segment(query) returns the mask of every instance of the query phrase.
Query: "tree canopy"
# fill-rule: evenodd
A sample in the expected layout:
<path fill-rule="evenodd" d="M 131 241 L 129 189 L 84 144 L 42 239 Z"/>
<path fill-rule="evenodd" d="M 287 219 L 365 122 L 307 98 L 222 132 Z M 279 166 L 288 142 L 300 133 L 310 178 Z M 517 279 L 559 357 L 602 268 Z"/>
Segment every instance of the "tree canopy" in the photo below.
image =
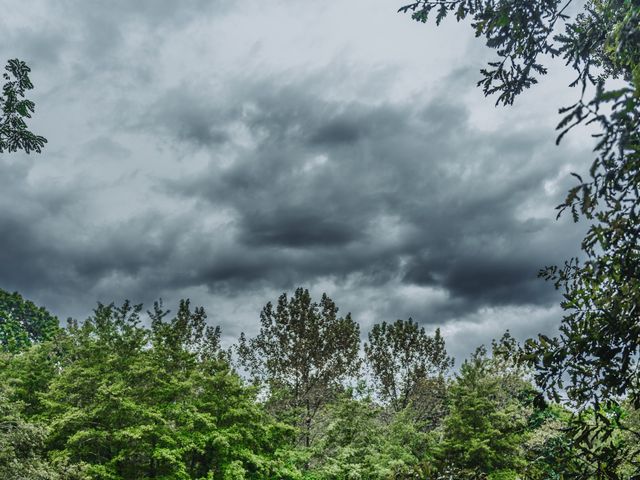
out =
<path fill-rule="evenodd" d="M 439 377 L 447 392 L 435 403 L 420 389 L 406 405 L 379 394 L 377 382 L 364 374 L 357 359 L 361 346 L 358 324 L 348 316 L 338 318 L 336 305 L 326 295 L 316 304 L 306 290 L 298 289 L 292 297 L 281 295 L 278 308 L 267 305 L 262 313 L 264 324 L 260 334 L 236 346 L 236 351 L 246 348 L 250 361 L 263 375 L 258 389 L 234 370 L 229 350 L 221 349 L 221 329 L 208 325 L 206 312 L 183 299 L 172 314 L 159 301 L 145 314 L 142 305 L 98 305 L 86 321 L 71 320 L 51 337 L 16 350 L 0 352 L 0 477 L 9 479 L 78 480 L 182 479 L 187 480 L 364 480 L 455 479 L 473 480 L 574 478 L 595 464 L 611 478 L 631 479 L 640 456 L 632 450 L 638 441 L 628 426 L 640 426 L 638 410 L 629 402 L 619 406 L 625 424 L 616 424 L 607 457 L 583 451 L 583 444 L 573 436 L 571 411 L 559 404 L 539 402 L 527 366 L 503 354 L 517 346 L 510 335 L 495 343 L 491 355 L 481 348 L 453 375 L 447 369 L 452 360 L 446 355 L 442 335 L 425 333 L 415 322 L 403 321 L 374 325 L 372 331 L 385 332 L 382 339 L 397 339 L 399 348 L 387 350 L 392 364 L 405 365 L 408 351 L 416 353 L 407 333 L 418 331 L 417 339 L 431 346 L 428 362 L 423 370 L 418 352 L 408 371 Z M 303 340 L 327 349 L 322 355 L 295 347 Z M 594 409 L 585 412 L 587 422 L 597 420 Z M 316 383 L 303 383 L 305 371 Z M 342 355 L 344 362 L 332 362 L 333 355 Z M 308 357 L 284 356 L 295 351 Z M 335 345 L 349 346 L 336 352 Z M 297 378 L 299 397 L 294 397 Z M 337 344 L 334 339 L 350 335 Z M 306 405 L 314 407 L 309 417 Z"/>
<path fill-rule="evenodd" d="M 558 206 L 559 215 L 568 210 L 575 221 L 586 220 L 590 227 L 581 245 L 582 257 L 568 260 L 564 266 L 551 266 L 541 271 L 542 276 L 552 281 L 565 294 L 562 306 L 565 311 L 559 334 L 554 339 L 543 335 L 526 343 L 527 359 L 536 366 L 538 383 L 549 396 L 558 399 L 565 394 L 575 409 L 594 412 L 597 422 L 581 422 L 579 438 L 586 440 L 597 429 L 603 428 L 604 438 L 611 439 L 612 415 L 620 423 L 618 403 L 627 396 L 636 407 L 640 406 L 640 381 L 638 375 L 640 352 L 640 212 L 640 3 L 629 0 L 590 0 L 574 5 L 573 0 L 479 0 L 428 1 L 420 0 L 401 7 L 400 12 L 409 12 L 415 20 L 426 22 L 433 16 L 437 25 L 451 13 L 459 21 L 469 20 L 477 36 L 485 38 L 488 47 L 495 49 L 498 58 L 481 71 L 480 85 L 486 95 L 497 95 L 496 104 L 510 105 L 526 89 L 532 87 L 547 70 L 544 64 L 549 57 L 560 56 L 576 76 L 571 86 L 576 88 L 576 102 L 560 108 L 561 120 L 558 125 L 558 142 L 577 125 L 586 125 L 596 129 L 594 136 L 594 157 L 586 174 L 574 174 L 578 184 L 570 189 L 564 202 Z"/>
<path fill-rule="evenodd" d="M 192 310 L 188 302 L 184 300 L 171 320 L 158 304 L 151 313 L 151 327 L 145 327 L 141 320 L 142 305 L 98 305 L 93 315 L 82 323 L 73 322 L 53 340 L 35 345 L 25 352 L 4 358 L 1 380 L 13 390 L 5 395 L 25 421 L 36 422 L 32 428 L 28 423 L 16 424 L 31 436 L 28 442 L 36 460 L 38 455 L 64 466 L 72 466 L 86 474 L 82 478 L 109 479 L 165 478 L 180 479 L 255 479 L 290 478 L 285 465 L 278 457 L 278 450 L 293 433 L 291 428 L 272 420 L 255 400 L 255 392 L 245 386 L 233 371 L 219 348 L 219 330 L 206 328 L 204 310 Z M 15 445 L 13 427 L 1 441 Z"/>
<path fill-rule="evenodd" d="M 377 386 L 380 397 L 391 404 L 396 411 L 401 411 L 411 405 L 422 412 L 432 423 L 437 422 L 443 414 L 444 398 L 446 388 L 445 376 L 453 365 L 453 360 L 447 355 L 444 340 L 437 328 L 433 336 L 427 335 L 424 328 L 420 326 L 410 318 L 408 321 L 400 320 L 390 324 L 384 322 L 374 325 L 368 335 L 368 342 L 364 346 L 366 361 Z"/>
<path fill-rule="evenodd" d="M 39 307 L 29 300 L 24 299 L 18 292 L 10 293 L 0 288 L 0 350 L 18 351 L 34 343 L 52 338 L 59 328 L 59 320 L 43 307 Z"/>
<path fill-rule="evenodd" d="M 338 317 L 338 306 L 324 293 L 319 303 L 313 301 L 307 289 L 298 288 L 290 299 L 285 293 L 280 296 L 276 307 L 269 301 L 260 314 L 261 329 L 256 337 L 249 339 L 242 335 L 239 342 L 238 351 L 241 363 L 269 392 L 280 406 L 284 405 L 299 411 L 304 429 L 303 441 L 308 447 L 311 442 L 312 424 L 317 413 L 344 381 L 359 372 L 359 327 L 348 314 L 344 317 Z"/>

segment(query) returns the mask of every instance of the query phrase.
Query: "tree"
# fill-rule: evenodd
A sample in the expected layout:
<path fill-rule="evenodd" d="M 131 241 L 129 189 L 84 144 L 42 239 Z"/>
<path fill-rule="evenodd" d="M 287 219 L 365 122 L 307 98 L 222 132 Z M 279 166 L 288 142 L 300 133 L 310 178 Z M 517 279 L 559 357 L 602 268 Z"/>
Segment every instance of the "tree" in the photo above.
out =
<path fill-rule="evenodd" d="M 46 441 L 50 429 L 44 424 L 26 421 L 22 416 L 22 403 L 11 399 L 13 393 L 8 385 L 0 383 L 0 478 L 7 480 L 81 480 L 86 478 L 84 469 L 81 464 L 73 465 L 63 461 L 52 461 L 47 457 L 46 446 Z"/>
<path fill-rule="evenodd" d="M 380 397 L 389 403 L 394 411 L 401 411 L 410 405 L 424 411 L 425 416 L 431 417 L 430 423 L 435 424 L 444 414 L 445 375 L 453 365 L 453 360 L 446 355 L 445 343 L 438 328 L 433 337 L 426 335 L 425 329 L 409 318 L 409 321 L 399 320 L 391 324 L 384 323 L 374 325 L 368 336 L 368 342 L 364 347 L 367 362 L 378 388 Z"/>
<path fill-rule="evenodd" d="M 3 77 L 6 82 L 3 87 L 0 97 L 0 107 L 2 112 L 0 118 L 0 154 L 5 151 L 14 152 L 21 150 L 28 154 L 32 151 L 39 153 L 47 142 L 45 138 L 29 131 L 26 124 L 25 119 L 30 118 L 35 108 L 34 102 L 25 98 L 26 91 L 33 88 L 29 75 L 30 69 L 23 60 L 11 59 L 7 63 Z"/>
<path fill-rule="evenodd" d="M 573 448 L 571 435 L 567 433 L 567 428 L 571 415 L 569 411 L 557 405 L 548 405 L 534 412 L 529 421 L 529 425 L 533 430 L 526 440 L 524 445 L 527 461 L 524 478 L 536 480 L 571 478 L 575 472 L 579 472 L 581 459 L 577 451 Z"/>
<path fill-rule="evenodd" d="M 283 447 L 290 444 L 294 432 L 292 428 L 274 421 L 255 400 L 255 391 L 244 386 L 239 376 L 233 372 L 219 345 L 220 330 L 206 326 L 206 315 L 200 307 L 192 311 L 188 301 L 183 301 L 173 319 L 157 304 L 151 314 L 151 327 L 145 327 L 140 316 L 143 307 L 126 303 L 122 306 L 100 305 L 86 322 L 70 322 L 69 327 L 52 341 L 42 342 L 19 354 L 1 356 L 0 385 L 11 384 L 10 401 L 22 404 L 19 421 L 28 426 L 37 421 L 47 428 L 37 430 L 30 444 L 44 446 L 43 459 L 63 465 L 82 465 L 84 474 L 81 478 L 98 479 L 163 478 L 191 480 L 206 478 L 210 480 L 296 478 L 300 475 L 283 453 Z M 44 371 L 44 376 L 32 379 L 40 371 Z"/>
<path fill-rule="evenodd" d="M 13 318 L 13 315 L 4 311 L 0 311 L 0 344 L 3 350 L 10 352 L 17 352 L 27 347 L 30 343 L 27 333 L 21 324 Z"/>
<path fill-rule="evenodd" d="M 617 417 L 619 400 L 627 395 L 637 409 L 640 404 L 640 381 L 638 374 L 640 350 L 640 225 L 640 4 L 634 0 L 587 0 L 569 16 L 572 0 L 463 0 L 441 1 L 419 0 L 400 8 L 404 12 L 411 12 L 414 19 L 425 23 L 433 14 L 438 25 L 450 12 L 460 21 L 469 18 L 477 36 L 484 36 L 489 47 L 496 49 L 498 59 L 482 70 L 480 83 L 486 95 L 497 94 L 497 104 L 511 104 L 523 90 L 534 85 L 547 71 L 542 63 L 545 56 L 561 56 L 576 75 L 577 102 L 559 109 L 563 116 L 558 126 L 558 142 L 577 125 L 599 126 L 600 132 L 595 135 L 595 156 L 586 178 L 575 174 L 578 181 L 559 208 L 559 214 L 569 210 L 575 220 L 584 219 L 591 223 L 582 244 L 582 260 L 571 259 L 562 267 L 550 266 L 540 273 L 564 291 L 564 316 L 558 337 L 551 339 L 543 335 L 527 344 L 528 359 L 537 367 L 537 383 L 552 397 L 558 399 L 563 391 L 576 410 L 594 410 L 598 422 L 582 422 L 585 439 L 597 428 L 610 428 L 610 415 Z"/>
<path fill-rule="evenodd" d="M 383 409 L 372 400 L 370 396 L 361 397 L 350 391 L 322 409 L 321 413 L 326 419 L 317 440 L 311 448 L 311 457 L 307 474 L 308 478 L 318 480 L 340 480 L 344 479 L 363 480 L 374 480 L 427 478 L 425 472 L 427 453 L 431 446 L 431 440 L 428 434 L 418 428 L 418 423 L 409 410 L 397 414 L 389 421 Z"/>
<path fill-rule="evenodd" d="M 27 347 L 33 343 L 38 342 L 52 338 L 59 329 L 58 319 L 47 311 L 44 307 L 38 307 L 32 302 L 23 298 L 18 292 L 10 293 L 0 288 L 0 350 L 18 351 Z"/>
<path fill-rule="evenodd" d="M 516 473 L 520 472 L 525 465 L 523 443 L 526 438 L 528 418 L 531 412 L 520 395 L 530 387 L 521 378 L 517 385 L 510 376 L 501 373 L 491 359 L 487 358 L 485 349 L 480 347 L 470 360 L 464 362 L 451 390 L 450 412 L 443 424 L 444 430 L 442 440 L 438 446 L 438 455 L 442 473 L 453 468 L 456 472 L 456 478 L 492 478 L 517 479 Z"/>
<path fill-rule="evenodd" d="M 320 408 L 331 400 L 342 387 L 342 382 L 358 372 L 360 366 L 359 353 L 359 327 L 348 314 L 344 317 L 338 317 L 338 308 L 327 295 L 323 294 L 319 303 L 313 302 L 307 289 L 298 288 L 290 300 L 285 292 L 280 296 L 276 308 L 269 301 L 260 314 L 261 330 L 255 338 L 247 339 L 243 333 L 240 338 L 237 351 L 242 365 L 258 383 L 266 387 L 276 410 L 293 411 L 298 423 L 302 428 L 302 440 L 306 448 L 310 446 L 313 421 Z"/>

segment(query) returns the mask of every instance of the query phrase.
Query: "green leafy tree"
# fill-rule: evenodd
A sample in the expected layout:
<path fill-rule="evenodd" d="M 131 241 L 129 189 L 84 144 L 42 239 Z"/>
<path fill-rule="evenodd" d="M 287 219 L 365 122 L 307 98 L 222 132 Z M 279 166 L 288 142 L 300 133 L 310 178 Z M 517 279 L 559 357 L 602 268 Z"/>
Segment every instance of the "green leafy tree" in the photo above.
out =
<path fill-rule="evenodd" d="M 7 63 L 3 77 L 5 81 L 0 98 L 0 107 L 1 111 L 0 122 L 0 153 L 22 150 L 26 153 L 33 151 L 40 153 L 47 141 L 44 137 L 34 134 L 28 130 L 25 120 L 31 117 L 35 107 L 34 102 L 25 98 L 26 91 L 33 88 L 29 75 L 30 69 L 24 62 L 17 59 L 10 59 Z"/>
<path fill-rule="evenodd" d="M 368 342 L 364 346 L 366 360 L 378 389 L 379 395 L 384 401 L 388 402 L 394 411 L 399 412 L 410 405 L 421 411 L 432 427 L 445 415 L 446 374 L 453 365 L 453 360 L 447 355 L 444 341 L 438 328 L 433 336 L 427 335 L 424 328 L 420 326 L 410 318 L 408 321 L 400 320 L 390 324 L 384 322 L 373 326 L 368 336 Z"/>
<path fill-rule="evenodd" d="M 260 314 L 261 329 L 256 337 L 248 339 L 242 333 L 237 350 L 241 365 L 248 370 L 256 382 L 266 387 L 275 410 L 293 413 L 296 422 L 302 429 L 302 441 L 305 446 L 310 446 L 314 418 L 322 406 L 330 402 L 342 388 L 343 382 L 357 373 L 360 367 L 359 352 L 359 327 L 348 314 L 344 317 L 338 317 L 338 306 L 324 293 L 319 303 L 313 302 L 307 289 L 298 288 L 290 299 L 285 292 L 280 296 L 276 308 L 269 301 Z"/>
<path fill-rule="evenodd" d="M 446 474 L 455 471 L 456 478 L 509 478 L 515 480 L 525 465 L 523 445 L 527 435 L 527 425 L 531 410 L 522 396 L 531 388 L 522 378 L 517 381 L 510 375 L 502 373 L 491 359 L 487 358 L 485 349 L 480 347 L 471 359 L 464 362 L 450 392 L 450 413 L 444 421 L 442 441 L 438 445 L 438 456 L 441 467 L 440 472 Z"/>
<path fill-rule="evenodd" d="M 578 184 L 570 190 L 559 210 L 571 212 L 574 220 L 585 219 L 590 225 L 582 244 L 583 260 L 573 259 L 561 267 L 549 267 L 540 273 L 565 293 L 562 305 L 566 313 L 558 336 L 552 339 L 542 336 L 527 345 L 529 358 L 537 367 L 537 382 L 556 400 L 564 393 L 576 411 L 592 411 L 598 421 L 578 423 L 582 431 L 575 434 L 586 440 L 591 435 L 611 437 L 607 430 L 615 428 L 620 420 L 611 421 L 610 415 L 617 416 L 619 401 L 627 396 L 636 408 L 640 406 L 640 381 L 638 375 L 640 348 L 640 219 L 640 4 L 634 0 L 590 0 L 574 5 L 572 0 L 463 0 L 441 1 L 419 0 L 400 8 L 423 23 L 433 16 L 438 24 L 450 13 L 459 21 L 470 19 L 477 36 L 484 36 L 489 47 L 496 49 L 497 59 L 481 72 L 479 84 L 487 95 L 497 94 L 497 103 L 511 104 L 519 94 L 536 83 L 547 71 L 543 64 L 548 56 L 560 56 L 575 73 L 576 102 L 559 110 L 563 117 L 558 126 L 558 141 L 578 124 L 599 127 L 594 147 L 595 157 L 585 178 L 576 174 Z M 596 472 L 596 478 L 609 478 L 605 472 Z"/>
<path fill-rule="evenodd" d="M 358 479 L 366 480 L 409 479 L 424 478 L 430 463 L 426 461 L 434 439 L 418 428 L 420 423 L 409 409 L 389 418 L 384 408 L 372 401 L 370 395 L 362 396 L 362 391 L 358 392 L 348 391 L 338 399 L 322 409 L 323 420 L 317 440 L 311 448 L 309 466 L 305 474 L 307 478 L 327 480 Z"/>
<path fill-rule="evenodd" d="M 23 326 L 23 325 L 14 319 L 12 314 L 0 311 L 0 344 L 3 350 L 11 352 L 16 352 L 24 349 L 30 344 L 28 335 Z"/>
<path fill-rule="evenodd" d="M 322 418 L 316 435 L 317 439 L 314 443 L 311 450 L 307 468 L 307 476 L 318 479 L 367 478 L 380 478 L 374 472 L 380 463 L 372 464 L 371 460 L 382 450 L 385 443 L 383 424 L 379 421 L 380 409 L 368 399 L 360 399 L 354 398 L 350 395 L 345 395 L 324 407 L 319 414 Z"/>
<path fill-rule="evenodd" d="M 628 400 L 622 403 L 621 425 L 620 442 L 623 447 L 620 451 L 624 456 L 624 460 L 620 466 L 620 476 L 623 478 L 631 478 L 640 465 L 640 452 L 637 447 L 640 443 L 640 413 L 640 409 L 635 408 Z"/>
<path fill-rule="evenodd" d="M 49 339 L 55 335 L 59 328 L 58 319 L 52 315 L 43 307 L 38 307 L 32 302 L 25 299 L 17 292 L 10 293 L 0 288 L 0 350 L 18 351 L 25 348 L 33 343 Z"/>
<path fill-rule="evenodd" d="M 571 478 L 575 478 L 583 473 L 586 461 L 575 446 L 575 440 L 572 435 L 569 426 L 572 419 L 572 412 L 559 404 L 543 404 L 536 407 L 528 422 L 529 434 L 525 440 L 524 447 L 526 462 L 523 477 L 530 480 L 541 480 Z"/>
<path fill-rule="evenodd" d="M 83 465 L 84 478 L 99 479 L 167 478 L 176 479 L 292 479 L 300 477 L 283 447 L 290 444 L 294 432 L 292 428 L 274 421 L 256 401 L 254 391 L 244 386 L 239 376 L 234 373 L 219 345 L 220 330 L 206 326 L 206 315 L 201 308 L 192 310 L 188 301 L 183 301 L 173 318 L 158 303 L 150 314 L 151 326 L 146 328 L 141 319 L 141 307 L 126 303 L 121 307 L 100 304 L 92 316 L 83 323 L 71 322 L 66 330 L 51 341 L 35 345 L 18 355 L 8 355 L 0 379 L 12 385 L 14 401 L 23 402 L 22 419 L 28 422 L 37 420 L 47 425 L 45 434 L 46 458 L 67 465 Z M 40 370 L 44 371 L 42 377 L 31 378 Z"/>
<path fill-rule="evenodd" d="M 85 478 L 83 465 L 73 465 L 47 458 L 46 440 L 50 432 L 50 428 L 41 422 L 27 421 L 24 417 L 24 403 L 16 399 L 15 391 L 8 380 L 4 377 L 0 383 L 0 478 L 8 480 L 81 480 Z M 0 353 L 0 367 L 5 368 L 14 356 L 4 353 Z"/>

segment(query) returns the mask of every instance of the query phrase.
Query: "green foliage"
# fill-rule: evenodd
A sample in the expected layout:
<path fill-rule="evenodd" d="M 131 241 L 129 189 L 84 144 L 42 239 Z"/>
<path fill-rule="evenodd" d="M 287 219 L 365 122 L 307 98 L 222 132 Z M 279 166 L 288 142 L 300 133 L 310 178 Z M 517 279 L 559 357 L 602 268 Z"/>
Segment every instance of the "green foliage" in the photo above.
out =
<path fill-rule="evenodd" d="M 8 60 L 3 77 L 5 81 L 0 98 L 0 107 L 1 111 L 0 122 L 0 154 L 5 151 L 14 152 L 21 150 L 28 154 L 33 150 L 39 154 L 47 141 L 44 137 L 34 134 L 28 130 L 25 119 L 30 118 L 34 111 L 35 105 L 32 101 L 25 98 L 26 91 L 32 89 L 33 85 L 29 78 L 30 69 L 24 62 L 17 59 Z"/>
<path fill-rule="evenodd" d="M 521 471 L 525 464 L 522 445 L 526 437 L 528 418 L 531 412 L 519 397 L 527 390 L 527 384 L 521 378 L 514 387 L 512 378 L 494 370 L 492 361 L 486 358 L 484 349 L 479 349 L 470 360 L 463 364 L 455 382 L 451 388 L 451 395 L 450 415 L 444 420 L 444 436 L 438 447 L 438 457 L 443 466 L 455 466 L 464 478 L 474 478 L 484 475 L 494 475 L 494 478 L 510 478 L 508 471 Z"/>
<path fill-rule="evenodd" d="M 51 480 L 119 479 L 250 480 L 270 479 L 291 480 L 527 479 L 532 480 L 578 478 L 586 472 L 611 478 L 631 478 L 638 462 L 638 410 L 628 403 L 614 411 L 586 412 L 579 421 L 561 406 L 538 403 L 525 365 L 509 354 L 519 347 L 509 334 L 494 344 L 492 358 L 482 348 L 463 366 L 453 381 L 444 381 L 444 371 L 451 363 L 439 333 L 430 338 L 414 322 L 401 322 L 377 328 L 371 339 L 404 368 L 420 374 L 411 380 L 435 375 L 447 384 L 447 394 L 436 404 L 418 387 L 404 408 L 380 402 L 364 379 L 351 388 L 340 382 L 355 370 L 344 369 L 348 357 L 358 361 L 358 327 L 349 317 L 337 318 L 337 307 L 325 296 L 320 304 L 313 303 L 304 289 L 291 299 L 280 297 L 279 308 L 264 307 L 262 336 L 244 343 L 251 367 L 264 368 L 268 397 L 258 397 L 258 389 L 246 385 L 230 366 L 229 352 L 220 348 L 221 329 L 207 325 L 205 311 L 183 300 L 174 316 L 157 302 L 144 318 L 141 305 L 99 305 L 85 322 L 72 321 L 52 337 L 15 352 L 0 352 L 0 478 Z M 582 441 L 575 425 L 597 422 L 604 414 L 616 426 L 610 438 L 597 433 Z M 294 381 L 306 376 L 317 382 L 296 400 Z M 344 340 L 344 334 L 352 335 L 345 350 L 332 350 L 323 340 Z M 285 352 L 284 346 L 308 357 L 276 357 L 274 352 Z M 416 353 L 415 347 L 423 343 L 431 348 Z M 330 355 L 343 355 L 343 360 L 332 360 Z M 309 417 L 306 406 L 317 408 Z"/>
<path fill-rule="evenodd" d="M 360 365 L 358 354 L 359 348 L 359 327 L 348 314 L 344 317 L 337 317 L 338 309 L 334 302 L 324 293 L 319 304 L 312 301 L 308 290 L 299 288 L 291 299 L 282 293 L 275 309 L 270 301 L 260 314 L 261 328 L 256 338 L 248 339 L 242 333 L 237 350 L 241 365 L 249 371 L 257 383 L 266 387 L 274 410 L 285 410 L 292 414 L 303 431 L 302 440 L 307 447 L 311 445 L 311 433 L 314 419 L 321 407 L 331 401 L 342 388 L 343 382 L 357 373 Z"/>
<path fill-rule="evenodd" d="M 58 319 L 49 313 L 45 308 L 36 306 L 33 302 L 25 299 L 17 292 L 10 293 L 0 288 L 0 350 L 11 351 L 15 352 L 23 349 L 35 342 L 51 339 L 58 330 Z"/>
<path fill-rule="evenodd" d="M 539 480 L 569 478 L 580 470 L 578 452 L 572 447 L 573 440 L 567 430 L 572 413 L 558 405 L 545 405 L 540 408 L 536 409 L 529 418 L 529 434 L 526 439 L 524 446 L 527 464 L 525 468 L 525 478 L 533 480 Z"/>
<path fill-rule="evenodd" d="M 174 319 L 166 320 L 167 313 L 158 303 L 150 314 L 151 328 L 143 326 L 140 316 L 141 307 L 125 303 L 122 307 L 99 305 L 93 316 L 81 324 L 72 322 L 64 335 L 51 342 L 35 346 L 21 354 L 7 357 L 7 367 L 3 372 L 17 388 L 12 398 L 37 398 L 37 402 L 24 409 L 25 417 L 41 421 L 47 424 L 46 442 L 48 457 L 58 462 L 84 466 L 86 478 L 101 479 L 168 478 L 175 479 L 251 479 L 296 478 L 297 472 L 289 466 L 279 449 L 290 442 L 293 430 L 272 420 L 255 401 L 255 395 L 231 369 L 219 346 L 220 331 L 206 326 L 204 310 L 191 310 L 188 301 L 182 301 Z M 33 367 L 48 360 L 46 379 L 31 380 L 34 374 Z"/>
<path fill-rule="evenodd" d="M 23 405 L 19 402 L 11 399 L 13 393 L 8 385 L 0 383 L 0 478 L 7 480 L 78 480 L 85 478 L 83 465 L 71 465 L 65 462 L 48 460 L 46 453 L 46 439 L 51 430 L 44 424 L 26 421 L 22 416 Z"/>
<path fill-rule="evenodd" d="M 427 335 L 422 327 L 410 319 L 408 321 L 398 320 L 392 324 L 383 323 L 374 325 L 368 336 L 369 342 L 364 345 L 366 360 L 378 388 L 379 396 L 390 404 L 395 411 L 400 411 L 411 405 L 415 408 L 421 410 L 431 425 L 436 425 L 444 414 L 445 388 L 445 375 L 453 365 L 453 360 L 447 356 L 444 341 L 438 328 L 433 337 Z"/>
<path fill-rule="evenodd" d="M 542 61 L 543 55 L 561 56 L 577 76 L 572 85 L 578 89 L 578 101 L 560 110 L 563 117 L 558 126 L 558 143 L 574 126 L 587 125 L 599 127 L 588 179 L 574 173 L 579 183 L 570 190 L 559 212 L 570 211 L 575 221 L 584 219 L 591 223 L 582 244 L 583 260 L 572 259 L 562 267 L 548 267 L 540 273 L 565 292 L 562 307 L 566 312 L 558 337 L 551 339 L 542 335 L 526 347 L 528 358 L 537 368 L 537 383 L 552 397 L 558 399 L 564 392 L 575 409 L 595 414 L 595 422 L 586 421 L 579 415 L 576 419 L 577 437 L 587 449 L 601 449 L 603 463 L 607 463 L 609 445 L 605 442 L 594 446 L 591 437 L 611 439 L 620 421 L 618 403 L 627 396 L 636 408 L 640 407 L 640 383 L 638 375 L 640 352 L 640 239 L 640 4 L 633 0 L 590 0 L 583 2 L 574 15 L 567 15 L 571 1 L 548 0 L 532 2 L 527 0 L 466 0 L 438 1 L 420 0 L 403 7 L 400 11 L 411 12 L 416 20 L 426 21 L 435 11 L 437 24 L 452 11 L 458 20 L 470 18 L 478 36 L 484 36 L 489 47 L 497 49 L 498 60 L 482 71 L 483 78 L 479 83 L 487 94 L 498 93 L 497 103 L 511 104 L 522 91 L 537 82 L 537 77 L 546 73 Z M 585 472 L 584 477 L 615 478 L 612 472 Z"/>
<path fill-rule="evenodd" d="M 312 447 L 305 478 L 319 480 L 360 479 L 364 480 L 405 479 L 413 478 L 424 473 L 425 456 L 429 450 L 431 438 L 418 428 L 419 423 L 409 409 L 390 418 L 385 414 L 385 410 L 373 402 L 370 397 L 359 398 L 346 394 L 334 403 L 330 404 L 321 412 L 323 425 L 316 441 Z"/>
<path fill-rule="evenodd" d="M 28 347 L 30 343 L 28 335 L 22 324 L 15 320 L 12 314 L 0 310 L 0 344 L 3 350 L 11 352 L 16 352 Z"/>
<path fill-rule="evenodd" d="M 438 1 L 420 0 L 400 8 L 401 12 L 411 12 L 414 19 L 426 23 L 435 12 L 435 20 L 438 25 L 449 13 L 453 13 L 458 21 L 469 18 L 477 36 L 484 36 L 488 46 L 498 51 L 499 60 L 490 63 L 488 67 L 481 71 L 483 78 L 478 83 L 486 95 L 498 93 L 497 103 L 512 104 L 516 96 L 538 82 L 538 77 L 547 73 L 546 69 L 537 58 L 543 54 L 559 55 L 560 51 L 551 38 L 557 23 L 568 19 L 559 0 L 539 0 L 535 2 L 528 0 L 464 0 Z"/>

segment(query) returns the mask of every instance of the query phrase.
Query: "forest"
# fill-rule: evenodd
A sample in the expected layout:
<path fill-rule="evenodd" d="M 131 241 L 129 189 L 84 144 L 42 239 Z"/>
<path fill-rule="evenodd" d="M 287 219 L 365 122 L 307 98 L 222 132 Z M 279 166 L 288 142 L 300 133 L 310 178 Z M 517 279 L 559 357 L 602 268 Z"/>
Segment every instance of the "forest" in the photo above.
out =
<path fill-rule="evenodd" d="M 183 300 L 172 313 L 159 302 L 146 312 L 141 305 L 98 305 L 90 318 L 61 328 L 57 319 L 18 294 L 0 293 L 0 305 L 9 323 L 3 323 L 0 383 L 2 418 L 0 433 L 0 477 L 4 479 L 387 479 L 444 478 L 531 479 L 574 478 L 594 470 L 594 461 L 576 440 L 571 410 L 561 404 L 542 400 L 533 382 L 531 369 L 517 361 L 517 343 L 508 333 L 488 350 L 482 346 L 459 366 L 456 374 L 439 329 L 432 336 L 410 319 L 375 325 L 362 346 L 359 325 L 348 315 L 340 316 L 334 302 L 326 296 L 315 302 L 307 290 L 298 289 L 290 297 L 285 294 L 265 306 L 260 315 L 261 332 L 252 338 L 243 337 L 228 350 L 220 346 L 220 329 L 207 324 L 205 311 Z M 624 422 L 611 434 L 606 470 L 629 479 L 638 457 L 636 432 L 640 430 L 640 412 L 625 401 L 619 407 Z M 584 412 L 588 422 L 594 421 L 593 412 Z"/>
<path fill-rule="evenodd" d="M 256 330 L 244 333 L 231 345 L 222 344 L 223 328 L 211 324 L 204 309 L 185 299 L 177 304 L 97 304 L 89 318 L 62 320 L 10 287 L 0 290 L 0 480 L 129 479 L 240 480 L 244 479 L 369 480 L 433 479 L 506 480 L 587 479 L 632 480 L 640 478 L 640 42 L 640 3 L 636 0 L 591 0 L 584 2 L 548 0 L 418 0 L 399 9 L 416 21 L 442 23 L 448 16 L 469 24 L 498 58 L 481 70 L 478 86 L 501 107 L 508 107 L 549 72 L 544 62 L 559 57 L 574 76 L 575 99 L 560 107 L 557 143 L 576 130 L 590 132 L 594 149 L 557 212 L 587 227 L 575 256 L 559 266 L 542 266 L 539 275 L 562 295 L 558 329 L 522 341 L 507 331 L 489 345 L 481 345 L 467 358 L 451 358 L 441 329 L 428 330 L 412 318 L 383 321 L 365 331 L 326 294 L 314 299 L 305 287 L 268 300 L 256 317 Z M 0 154 L 42 153 L 48 141 L 28 128 L 36 104 L 26 97 L 32 88 L 29 65 L 13 58 L 6 64 L 0 103 Z"/>

